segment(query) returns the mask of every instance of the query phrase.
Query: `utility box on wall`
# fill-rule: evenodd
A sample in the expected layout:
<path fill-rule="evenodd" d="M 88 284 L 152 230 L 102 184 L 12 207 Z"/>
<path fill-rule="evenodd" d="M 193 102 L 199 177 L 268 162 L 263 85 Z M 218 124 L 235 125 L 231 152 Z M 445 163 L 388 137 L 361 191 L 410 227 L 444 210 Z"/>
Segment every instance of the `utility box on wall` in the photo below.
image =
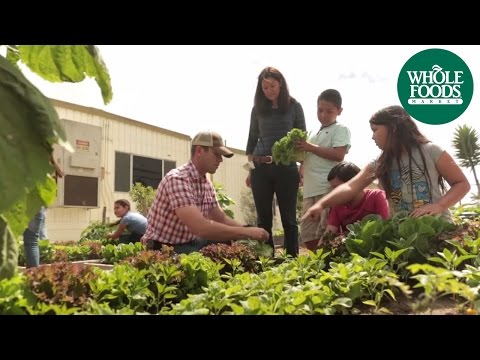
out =
<path fill-rule="evenodd" d="M 57 188 L 57 200 L 53 206 L 68 207 L 76 207 L 97 208 L 99 205 L 101 162 L 102 127 L 66 120 L 62 120 L 64 125 L 68 141 L 75 151 L 71 153 L 59 147 L 55 147 L 53 156 L 64 173 L 64 177 L 58 179 Z"/>

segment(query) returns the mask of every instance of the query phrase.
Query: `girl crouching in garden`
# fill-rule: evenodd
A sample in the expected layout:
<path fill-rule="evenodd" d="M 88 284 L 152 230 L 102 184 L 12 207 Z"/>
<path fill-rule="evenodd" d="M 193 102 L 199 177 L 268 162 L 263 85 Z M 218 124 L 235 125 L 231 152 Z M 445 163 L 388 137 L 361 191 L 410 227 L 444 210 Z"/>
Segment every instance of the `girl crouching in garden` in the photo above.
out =
<path fill-rule="evenodd" d="M 130 211 L 130 204 L 128 200 L 121 199 L 114 202 L 114 214 L 121 219 L 112 225 L 118 225 L 117 230 L 113 233 L 107 235 L 107 238 L 114 239 L 119 239 L 119 243 L 134 243 L 139 241 L 146 231 L 147 225 L 147 219 L 141 214 Z M 125 230 L 129 232 L 124 234 Z"/>

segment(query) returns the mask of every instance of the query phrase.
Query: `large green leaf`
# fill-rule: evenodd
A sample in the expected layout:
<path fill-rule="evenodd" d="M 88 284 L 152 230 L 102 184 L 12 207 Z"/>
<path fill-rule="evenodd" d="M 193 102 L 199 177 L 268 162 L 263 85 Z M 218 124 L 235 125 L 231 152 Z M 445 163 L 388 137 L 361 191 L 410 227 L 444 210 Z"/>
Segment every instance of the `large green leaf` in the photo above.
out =
<path fill-rule="evenodd" d="M 0 56 L 0 129 L 0 161 L 3 170 L 0 179 L 0 215 L 24 197 L 35 185 L 39 179 L 43 179 L 54 170 L 49 160 L 53 144 L 66 139 L 63 128 L 59 121 L 57 113 L 46 97 L 24 77 L 22 73 L 4 58 Z"/>
<path fill-rule="evenodd" d="M 15 273 L 17 267 L 18 255 L 18 251 L 16 241 L 12 233 L 9 229 L 5 220 L 1 215 L 0 218 L 0 280 L 6 278 L 12 277 Z"/>
<path fill-rule="evenodd" d="M 6 211 L 3 215 L 7 221 L 8 225 L 14 236 L 16 238 L 23 233 L 29 222 L 39 210 L 41 206 L 47 206 L 55 200 L 56 194 L 56 184 L 54 179 L 48 174 L 45 179 L 44 183 L 39 183 L 20 200 L 16 204 Z"/>
<path fill-rule="evenodd" d="M 35 73 L 52 82 L 64 81 L 73 82 L 82 81 L 86 75 L 94 78 L 101 89 L 104 102 L 108 103 L 113 96 L 108 72 L 96 47 L 84 45 L 72 46 L 20 46 L 10 45 L 7 49 L 6 59 L 0 55 L 0 141 L 0 162 L 2 166 L 2 173 L 0 177 L 0 248 L 0 278 L 11 277 L 14 273 L 17 262 L 17 252 L 16 239 L 25 229 L 29 221 L 43 205 L 47 206 L 54 200 L 56 193 L 56 185 L 50 174 L 55 170 L 49 161 L 53 144 L 57 143 L 71 151 L 71 146 L 65 142 L 66 136 L 55 109 L 44 95 L 24 77 L 17 65 L 19 59 Z"/>
<path fill-rule="evenodd" d="M 13 45 L 9 45 L 7 48 L 7 52 L 6 56 L 7 60 L 8 60 L 18 68 L 17 63 L 20 59 L 17 46 Z"/>
<path fill-rule="evenodd" d="M 84 80 L 86 76 L 93 77 L 97 83 L 101 90 L 102 95 L 105 105 L 111 101 L 113 95 L 109 73 L 97 48 L 91 45 L 19 45 L 18 50 L 21 61 L 33 71 L 45 79 L 52 82 L 80 82 Z"/>

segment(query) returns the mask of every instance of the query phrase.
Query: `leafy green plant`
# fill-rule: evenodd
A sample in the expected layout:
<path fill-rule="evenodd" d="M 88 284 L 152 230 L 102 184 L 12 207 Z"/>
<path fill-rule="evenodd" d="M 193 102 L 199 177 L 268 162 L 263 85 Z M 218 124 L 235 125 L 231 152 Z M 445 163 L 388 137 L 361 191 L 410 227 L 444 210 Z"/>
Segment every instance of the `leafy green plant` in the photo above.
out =
<path fill-rule="evenodd" d="M 106 264 L 114 264 L 122 260 L 135 255 L 144 250 L 145 246 L 139 242 L 135 243 L 123 244 L 114 245 L 110 243 L 102 248 L 102 256 Z"/>
<path fill-rule="evenodd" d="M 408 266 L 408 270 L 413 274 L 412 278 L 419 282 L 413 288 L 422 288 L 424 291 L 419 297 L 418 301 L 414 305 L 414 311 L 420 311 L 426 308 L 431 308 L 431 305 L 440 297 L 448 295 L 458 295 L 466 299 L 471 303 L 473 303 L 476 297 L 476 295 L 472 288 L 456 279 L 455 273 L 445 268 L 434 267 L 434 266 L 427 264 L 414 264 Z"/>
<path fill-rule="evenodd" d="M 451 251 L 446 248 L 441 252 L 436 253 L 440 256 L 429 257 L 428 260 L 434 262 L 442 264 L 446 269 L 451 270 L 456 270 L 465 260 L 476 258 L 479 254 L 467 254 L 459 256 L 457 255 L 456 251 Z"/>
<path fill-rule="evenodd" d="M 236 241 L 236 243 L 244 245 L 252 249 L 257 256 L 258 257 L 269 257 L 271 258 L 273 254 L 273 250 L 271 246 L 263 242 L 249 239 L 250 240 L 240 240 Z"/>
<path fill-rule="evenodd" d="M 408 216 L 403 216 L 388 220 L 392 227 L 393 232 L 392 239 L 387 242 L 399 249 L 414 247 L 403 254 L 407 255 L 403 258 L 409 263 L 423 263 L 441 247 L 445 245 L 443 242 L 439 241 L 439 236 L 443 233 L 452 230 L 456 226 L 434 216 L 423 216 L 419 218 L 412 218 Z"/>
<path fill-rule="evenodd" d="M 87 241 L 79 245 L 54 245 L 54 253 L 53 260 L 54 262 L 71 261 L 76 261 L 96 259 L 101 259 L 101 253 L 102 245 L 100 241 Z"/>
<path fill-rule="evenodd" d="M 4 170 L 0 179 L 0 267 L 0 279 L 13 276 L 18 262 L 16 238 L 21 235 L 31 218 L 41 206 L 47 206 L 53 202 L 56 196 L 56 184 L 50 173 L 54 170 L 49 161 L 53 145 L 58 144 L 71 151 L 71 146 L 66 143 L 66 134 L 55 110 L 49 100 L 22 74 L 17 64 L 20 61 L 41 77 L 52 82 L 66 81 L 71 82 L 80 82 L 87 76 L 95 78 L 101 89 L 105 104 L 111 100 L 112 94 L 109 75 L 97 48 L 92 45 L 18 45 L 6 45 L 6 57 L 0 55 L 0 126 L 3 130 L 0 134 L 0 161 Z"/>
<path fill-rule="evenodd" d="M 149 210 L 154 200 L 156 192 L 151 186 L 146 186 L 139 182 L 136 182 L 132 187 L 129 193 L 132 199 L 136 206 L 136 210 L 143 215 L 147 216 Z"/>
<path fill-rule="evenodd" d="M 302 139 L 307 141 L 307 132 L 296 128 L 294 128 L 288 132 L 286 136 L 275 142 L 272 148 L 272 155 L 273 159 L 277 165 L 280 164 L 288 165 L 292 162 L 303 161 L 305 157 L 304 152 L 295 149 L 295 142 Z"/>
<path fill-rule="evenodd" d="M 127 264 L 118 264 L 113 268 L 111 272 L 99 272 L 98 281 L 91 281 L 91 291 L 93 299 L 99 304 L 107 303 L 109 308 L 117 310 L 127 307 L 136 311 L 144 311 L 155 303 L 163 298 L 156 297 L 154 293 L 150 290 L 150 285 L 154 285 L 151 280 L 151 272 L 148 270 L 140 270 Z M 165 283 L 158 285 L 163 286 Z"/>
<path fill-rule="evenodd" d="M 218 263 L 224 264 L 226 266 L 222 269 L 222 273 L 231 273 L 238 269 L 238 266 L 235 270 L 232 266 L 238 264 L 230 262 L 233 259 L 238 259 L 244 271 L 254 272 L 258 271 L 258 265 L 256 261 L 258 258 L 252 249 L 245 245 L 236 242 L 231 245 L 220 243 L 211 244 L 201 249 L 200 253 Z"/>
<path fill-rule="evenodd" d="M 480 268 L 480 236 L 473 240 L 469 235 L 460 240 L 462 241 L 446 240 L 447 243 L 454 246 L 463 256 L 468 255 L 474 255 L 470 258 L 474 259 L 471 264 Z"/>
<path fill-rule="evenodd" d="M 161 251 L 140 251 L 134 255 L 125 259 L 120 262 L 123 263 L 127 263 L 136 268 L 140 270 L 149 268 L 154 264 L 159 262 L 170 263 L 176 263 L 180 262 L 173 250 L 173 247 L 164 246 Z"/>
<path fill-rule="evenodd" d="M 79 243 L 82 243 L 89 240 L 99 240 L 105 245 L 114 242 L 107 239 L 107 235 L 112 231 L 112 227 L 107 224 L 103 224 L 99 221 L 93 222 L 82 231 L 80 238 Z"/>
<path fill-rule="evenodd" d="M 394 249 L 408 249 L 399 255 L 401 258 L 409 263 L 420 262 L 424 262 L 442 245 L 438 237 L 444 232 L 452 230 L 456 226 L 434 216 L 423 216 L 419 218 L 412 218 L 406 213 L 399 213 L 390 219 L 386 220 L 381 219 L 378 215 L 367 215 L 362 221 L 346 226 L 349 231 L 346 238 L 346 244 L 347 248 L 350 253 L 356 253 L 364 257 L 369 257 L 370 252 L 374 252 L 383 253 L 385 247 L 388 243 L 396 248 Z"/>
<path fill-rule="evenodd" d="M 206 286 L 207 281 L 212 281 L 220 279 L 220 272 L 224 265 L 216 262 L 209 258 L 204 256 L 198 252 L 194 252 L 187 255 L 183 253 L 180 257 L 181 267 L 183 271 L 187 274 L 192 272 L 196 273 L 200 270 L 206 273 L 206 278 L 196 279 L 198 288 L 194 292 L 200 292 L 200 286 Z M 197 278 L 196 274 L 193 279 Z"/>
<path fill-rule="evenodd" d="M 368 257 L 371 251 L 380 251 L 385 240 L 391 237 L 391 230 L 389 226 L 385 226 L 379 215 L 368 215 L 358 222 L 346 226 L 349 232 L 345 240 L 345 244 L 349 252 L 358 254 L 363 257 Z"/>
<path fill-rule="evenodd" d="M 34 296 L 26 288 L 25 278 L 23 274 L 18 274 L 11 278 L 0 280 L 0 314 L 7 315 L 21 315 L 26 314 L 26 307 L 34 305 L 36 301 Z"/>
<path fill-rule="evenodd" d="M 253 225 L 257 224 L 257 218 L 256 207 L 254 202 L 253 195 L 251 189 L 247 188 L 242 190 L 240 198 L 240 209 L 243 215 L 243 218 L 246 223 L 250 225 Z"/>
<path fill-rule="evenodd" d="M 401 277 L 405 279 L 408 275 L 410 273 L 403 268 L 408 265 L 407 256 L 405 253 L 415 248 L 412 247 L 408 247 L 397 250 L 393 250 L 388 247 L 385 247 L 384 254 L 376 252 L 371 252 L 371 254 L 383 260 L 387 260 L 391 270 L 393 270 L 397 273 L 400 273 Z"/>
<path fill-rule="evenodd" d="M 81 264 L 61 263 L 56 263 L 46 266 L 42 266 L 35 268 L 31 268 L 26 271 L 27 283 L 32 292 L 39 301 L 43 303 L 60 305 L 64 304 L 68 307 L 81 307 L 85 305 L 90 297 L 91 290 L 89 282 L 97 277 L 92 268 Z"/>
<path fill-rule="evenodd" d="M 348 251 L 345 244 L 345 234 L 336 234 L 329 232 L 324 234 L 322 238 L 323 242 L 321 246 L 324 252 L 328 253 L 328 260 L 335 262 L 341 263 L 345 263 L 351 259 L 351 255 Z"/>
<path fill-rule="evenodd" d="M 215 193 L 216 191 L 216 197 L 220 205 L 220 206 L 227 216 L 228 216 L 233 219 L 234 219 L 234 214 L 232 210 L 228 208 L 229 206 L 234 205 L 237 203 L 230 197 L 224 193 L 224 189 L 222 185 L 217 183 L 214 183 Z"/>
<path fill-rule="evenodd" d="M 78 314 L 91 315 L 130 315 L 139 314 L 133 309 L 124 307 L 120 309 L 114 309 L 107 303 L 98 303 L 94 300 L 91 300 L 88 305 L 87 310 Z"/>

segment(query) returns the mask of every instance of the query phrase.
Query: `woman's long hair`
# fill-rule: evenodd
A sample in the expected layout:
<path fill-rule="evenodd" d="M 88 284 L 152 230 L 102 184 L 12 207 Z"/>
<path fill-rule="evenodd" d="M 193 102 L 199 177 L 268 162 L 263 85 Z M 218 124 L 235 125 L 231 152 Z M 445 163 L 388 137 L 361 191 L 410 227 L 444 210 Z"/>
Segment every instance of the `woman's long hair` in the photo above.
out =
<path fill-rule="evenodd" d="M 272 102 L 266 98 L 264 93 L 262 89 L 262 81 L 269 78 L 272 78 L 280 82 L 280 91 L 278 101 L 278 105 L 279 109 L 283 114 L 287 111 L 291 103 L 295 102 L 294 98 L 290 96 L 288 86 L 286 81 L 283 75 L 280 71 L 273 67 L 265 67 L 261 72 L 258 77 L 257 86 L 254 99 L 254 106 L 260 114 L 265 115 L 271 112 L 272 108 Z"/>
<path fill-rule="evenodd" d="M 381 109 L 372 116 L 370 120 L 370 124 L 387 126 L 388 134 L 384 148 L 377 162 L 375 174 L 386 193 L 387 197 L 391 197 L 392 189 L 390 175 L 390 170 L 392 163 L 396 161 L 399 171 L 401 170 L 401 159 L 403 151 L 407 151 L 409 160 L 408 167 L 410 182 L 413 188 L 413 182 L 412 161 L 416 162 L 412 157 L 412 149 L 418 149 L 422 160 L 425 177 L 429 183 L 430 199 L 431 195 L 432 182 L 426 164 L 424 152 L 422 150 L 421 145 L 430 142 L 419 130 L 416 124 L 407 112 L 400 106 L 394 105 Z M 439 174 L 438 183 L 443 192 L 445 190 L 444 179 Z M 421 168 L 416 164 L 419 169 Z"/>

